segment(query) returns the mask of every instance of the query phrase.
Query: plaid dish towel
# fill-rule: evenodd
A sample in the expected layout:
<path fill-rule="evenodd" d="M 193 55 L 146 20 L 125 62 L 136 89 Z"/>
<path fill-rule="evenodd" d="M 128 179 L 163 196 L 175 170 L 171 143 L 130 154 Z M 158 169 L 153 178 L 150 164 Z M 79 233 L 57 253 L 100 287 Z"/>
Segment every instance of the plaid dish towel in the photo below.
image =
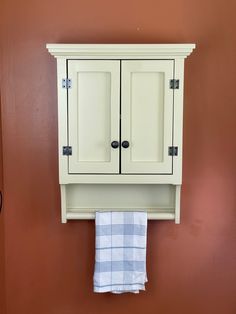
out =
<path fill-rule="evenodd" d="M 126 292 L 139 293 L 139 290 L 145 290 L 145 282 L 147 281 L 146 270 L 146 250 L 147 228 L 147 212 L 96 212 L 96 248 L 95 261 L 94 284 L 94 292 L 103 292 L 122 293 Z"/>

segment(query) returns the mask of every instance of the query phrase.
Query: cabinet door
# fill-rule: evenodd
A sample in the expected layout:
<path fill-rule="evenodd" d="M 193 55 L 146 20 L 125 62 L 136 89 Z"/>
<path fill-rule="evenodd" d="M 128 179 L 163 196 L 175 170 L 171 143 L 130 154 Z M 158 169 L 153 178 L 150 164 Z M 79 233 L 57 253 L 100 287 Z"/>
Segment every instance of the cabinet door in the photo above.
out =
<path fill-rule="evenodd" d="M 127 173 L 168 174 L 172 174 L 172 157 L 168 155 L 168 147 L 172 145 L 173 102 L 173 91 L 170 87 L 170 80 L 173 79 L 174 60 L 130 60 L 128 61 L 122 61 L 122 87 L 121 110 L 122 121 L 121 140 L 129 142 L 129 148 L 123 148 L 121 153 L 122 159 L 121 163 L 122 173 Z"/>
<path fill-rule="evenodd" d="M 68 76 L 72 81 L 72 86 L 68 91 L 68 141 L 70 146 L 72 146 L 72 154 L 69 158 L 69 173 L 119 173 L 119 147 L 115 149 L 111 147 L 111 141 L 119 141 L 119 122 L 120 116 L 119 112 L 120 102 L 120 61 L 102 60 L 68 60 Z"/>

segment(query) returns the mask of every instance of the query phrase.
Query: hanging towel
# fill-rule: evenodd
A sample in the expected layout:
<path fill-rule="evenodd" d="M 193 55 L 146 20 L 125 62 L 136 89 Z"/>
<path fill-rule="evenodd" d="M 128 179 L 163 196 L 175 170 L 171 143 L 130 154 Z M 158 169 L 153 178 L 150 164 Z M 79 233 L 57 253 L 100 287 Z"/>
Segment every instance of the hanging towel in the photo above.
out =
<path fill-rule="evenodd" d="M 126 292 L 139 293 L 139 290 L 145 290 L 145 282 L 147 281 L 146 270 L 146 250 L 147 228 L 147 212 L 126 212 L 96 212 L 96 217 L 95 221 L 96 225 L 96 244 L 95 261 L 94 284 L 94 292 L 103 292 L 122 293 Z"/>

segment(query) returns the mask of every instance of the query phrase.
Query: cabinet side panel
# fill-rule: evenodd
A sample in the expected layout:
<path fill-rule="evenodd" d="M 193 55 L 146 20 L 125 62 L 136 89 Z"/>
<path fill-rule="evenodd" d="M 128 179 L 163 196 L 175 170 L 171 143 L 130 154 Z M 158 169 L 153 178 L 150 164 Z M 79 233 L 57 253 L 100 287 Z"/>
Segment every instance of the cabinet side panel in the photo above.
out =
<path fill-rule="evenodd" d="M 174 90 L 174 112 L 173 135 L 173 146 L 177 146 L 178 148 L 178 156 L 173 157 L 173 175 L 176 182 L 182 182 L 182 157 L 183 151 L 182 153 L 183 131 L 183 100 L 184 78 L 184 59 L 176 59 L 175 62 L 175 79 L 179 79 L 179 88 Z"/>
<path fill-rule="evenodd" d="M 178 224 L 180 223 L 180 208 L 181 192 L 181 185 L 176 185 L 175 198 L 175 223 Z"/>
<path fill-rule="evenodd" d="M 62 147 L 68 145 L 67 132 L 68 127 L 67 124 L 67 115 L 68 117 L 67 108 L 67 90 L 63 88 L 62 87 L 62 79 L 64 79 L 67 77 L 66 68 L 66 59 L 57 59 L 57 80 L 58 102 L 58 144 L 59 166 L 59 179 L 60 183 L 63 183 L 66 179 L 66 177 L 68 173 L 68 157 L 62 155 Z"/>

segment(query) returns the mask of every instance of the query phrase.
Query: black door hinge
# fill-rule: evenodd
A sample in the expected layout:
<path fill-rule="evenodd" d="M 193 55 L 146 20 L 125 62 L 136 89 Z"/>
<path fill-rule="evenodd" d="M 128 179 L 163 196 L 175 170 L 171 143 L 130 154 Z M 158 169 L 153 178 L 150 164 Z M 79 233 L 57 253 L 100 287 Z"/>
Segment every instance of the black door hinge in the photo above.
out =
<path fill-rule="evenodd" d="M 72 87 L 72 80 L 67 78 L 66 79 L 62 79 L 62 88 L 68 89 Z"/>
<path fill-rule="evenodd" d="M 178 156 L 178 147 L 176 146 L 170 146 L 168 149 L 168 155 L 171 156 Z"/>
<path fill-rule="evenodd" d="M 72 155 L 72 147 L 70 146 L 63 146 L 63 152 L 62 150 L 63 155 L 69 156 Z"/>
<path fill-rule="evenodd" d="M 179 89 L 179 79 L 171 79 L 170 82 L 170 89 Z"/>

